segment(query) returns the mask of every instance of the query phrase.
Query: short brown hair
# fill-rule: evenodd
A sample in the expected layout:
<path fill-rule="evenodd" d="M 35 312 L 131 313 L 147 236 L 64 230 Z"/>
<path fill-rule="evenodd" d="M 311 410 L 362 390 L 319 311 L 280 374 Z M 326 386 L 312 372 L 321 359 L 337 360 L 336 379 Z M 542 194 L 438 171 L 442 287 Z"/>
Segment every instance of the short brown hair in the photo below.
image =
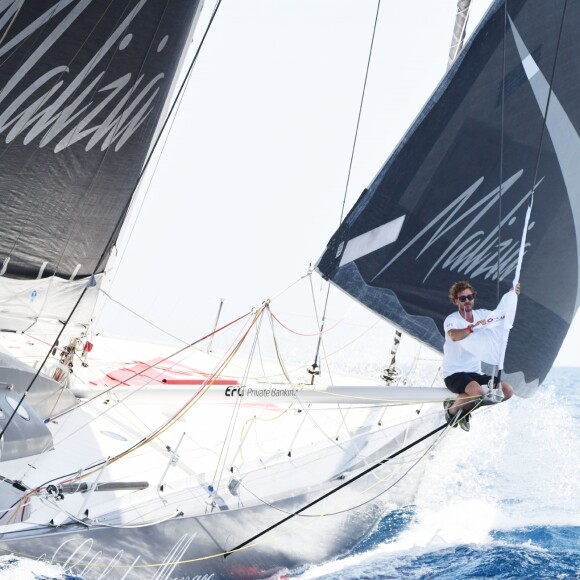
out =
<path fill-rule="evenodd" d="M 467 281 L 459 281 L 454 283 L 451 287 L 449 291 L 449 299 L 454 305 L 457 298 L 458 294 L 464 290 L 469 289 L 473 292 L 475 292 L 475 288 Z"/>

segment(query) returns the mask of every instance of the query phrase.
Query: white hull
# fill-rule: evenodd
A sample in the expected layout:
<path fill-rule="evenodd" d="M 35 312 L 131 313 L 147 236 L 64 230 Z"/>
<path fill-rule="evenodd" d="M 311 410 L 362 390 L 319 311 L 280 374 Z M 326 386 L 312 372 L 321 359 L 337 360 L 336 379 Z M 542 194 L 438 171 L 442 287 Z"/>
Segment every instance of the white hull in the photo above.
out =
<path fill-rule="evenodd" d="M 434 411 L 419 403 L 402 407 L 373 406 L 365 399 L 359 406 L 294 404 L 269 398 L 225 397 L 225 384 L 215 388 L 216 396 L 196 400 L 200 385 L 144 385 L 109 390 L 98 382 L 107 372 L 105 364 L 88 366 L 82 388 L 93 389 L 93 399 L 71 413 L 54 413 L 49 424 L 55 449 L 36 455 L 1 462 L 4 481 L 0 486 L 4 514 L 0 521 L 0 541 L 4 550 L 35 558 L 42 557 L 64 566 L 67 572 L 90 578 L 154 578 L 267 576 L 279 570 L 324 561 L 347 552 L 365 536 L 389 508 L 412 502 L 427 442 L 375 470 L 224 559 L 223 554 L 276 523 L 433 429 L 442 422 L 439 404 Z M 127 485 L 129 489 L 91 491 L 90 487 Z M 189 406 L 187 414 L 176 415 L 176 410 Z M 27 488 L 25 492 L 12 485 L 15 480 Z M 73 493 L 84 484 L 89 491 Z M 157 431 L 157 437 L 147 441 L 148 434 Z M 424 420 L 415 421 L 419 410 Z"/>
<path fill-rule="evenodd" d="M 19 532 L 6 532 L 2 537 L 4 548 L 29 557 L 43 556 L 48 560 L 62 565 L 68 573 L 81 575 L 84 579 L 101 578 L 176 578 L 197 576 L 218 578 L 239 577 L 255 578 L 268 576 L 282 569 L 322 562 L 348 552 L 365 536 L 388 510 L 412 502 L 422 465 L 414 473 L 405 475 L 404 482 L 369 502 L 402 475 L 401 464 L 384 466 L 330 497 L 224 559 L 223 554 L 338 486 L 343 481 L 335 479 L 311 486 L 308 491 L 289 493 L 287 498 L 265 503 L 250 500 L 247 507 L 221 504 L 221 500 L 238 503 L 226 490 L 219 497 L 220 507 L 205 506 L 206 513 L 198 515 L 180 515 L 158 524 L 132 528 L 103 526 L 86 519 L 88 525 L 66 524 L 56 527 L 37 527 Z M 207 497 L 208 493 L 199 493 L 196 501 L 192 488 L 166 495 L 167 508 L 199 509 Z M 399 447 L 402 441 L 398 440 L 376 451 L 386 454 Z M 120 515 L 112 513 L 97 519 L 104 522 Z M 346 473 L 347 477 L 355 476 L 361 469 Z M 150 509 L 149 517 L 157 515 L 155 509 Z M 148 510 L 146 501 L 142 506 L 133 507 Z"/>

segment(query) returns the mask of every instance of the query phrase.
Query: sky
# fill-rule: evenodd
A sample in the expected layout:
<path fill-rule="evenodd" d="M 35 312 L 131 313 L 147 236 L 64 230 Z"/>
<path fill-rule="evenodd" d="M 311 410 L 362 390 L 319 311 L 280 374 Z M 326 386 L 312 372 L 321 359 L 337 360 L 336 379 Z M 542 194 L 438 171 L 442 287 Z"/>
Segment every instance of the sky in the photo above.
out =
<path fill-rule="evenodd" d="M 272 311 L 305 333 L 313 333 L 326 296 L 326 286 L 317 275 L 304 278 L 310 265 L 316 262 L 339 223 L 344 200 L 345 213 L 378 172 L 445 72 L 456 11 L 456 0 L 385 1 L 381 3 L 350 176 L 349 169 L 377 6 L 377 0 L 223 0 L 200 54 L 185 95 L 155 167 L 147 175 L 131 215 L 134 222 L 124 232 L 109 294 L 159 327 L 190 342 L 214 327 L 220 299 L 225 299 L 219 321 L 225 322 L 272 298 Z M 338 341 L 366 326 L 376 325 L 382 351 L 390 344 L 389 327 L 336 290 L 329 298 L 329 324 L 349 318 Z M 105 332 L 162 340 L 164 336 L 113 302 L 106 305 L 98 325 Z M 580 323 L 575 322 L 556 363 L 563 365 L 577 365 L 573 347 L 580 339 Z M 214 0 L 206 0 L 189 53 L 195 52 L 214 7 Z M 468 28 L 469 35 L 489 5 L 489 0 L 474 0 Z"/>

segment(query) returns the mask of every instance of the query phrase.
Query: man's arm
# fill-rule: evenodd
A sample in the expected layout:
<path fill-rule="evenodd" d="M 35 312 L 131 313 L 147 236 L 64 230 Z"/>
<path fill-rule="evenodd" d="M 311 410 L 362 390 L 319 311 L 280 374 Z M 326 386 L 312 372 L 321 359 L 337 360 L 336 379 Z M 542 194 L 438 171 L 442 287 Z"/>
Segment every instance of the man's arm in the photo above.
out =
<path fill-rule="evenodd" d="M 486 324 L 486 320 L 483 319 L 475 323 L 469 325 L 465 328 L 459 329 L 452 329 L 448 330 L 447 334 L 452 341 L 458 341 L 464 339 L 472 333 L 477 326 Z"/>

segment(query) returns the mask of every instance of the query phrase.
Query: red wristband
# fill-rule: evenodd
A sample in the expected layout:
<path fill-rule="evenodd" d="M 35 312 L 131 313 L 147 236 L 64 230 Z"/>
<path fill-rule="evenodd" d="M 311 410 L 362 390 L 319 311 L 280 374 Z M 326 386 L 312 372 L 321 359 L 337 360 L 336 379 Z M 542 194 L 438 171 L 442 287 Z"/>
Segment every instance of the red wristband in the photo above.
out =
<path fill-rule="evenodd" d="M 468 329 L 470 333 L 473 333 L 474 332 L 473 325 L 468 325 L 467 329 Z"/>

